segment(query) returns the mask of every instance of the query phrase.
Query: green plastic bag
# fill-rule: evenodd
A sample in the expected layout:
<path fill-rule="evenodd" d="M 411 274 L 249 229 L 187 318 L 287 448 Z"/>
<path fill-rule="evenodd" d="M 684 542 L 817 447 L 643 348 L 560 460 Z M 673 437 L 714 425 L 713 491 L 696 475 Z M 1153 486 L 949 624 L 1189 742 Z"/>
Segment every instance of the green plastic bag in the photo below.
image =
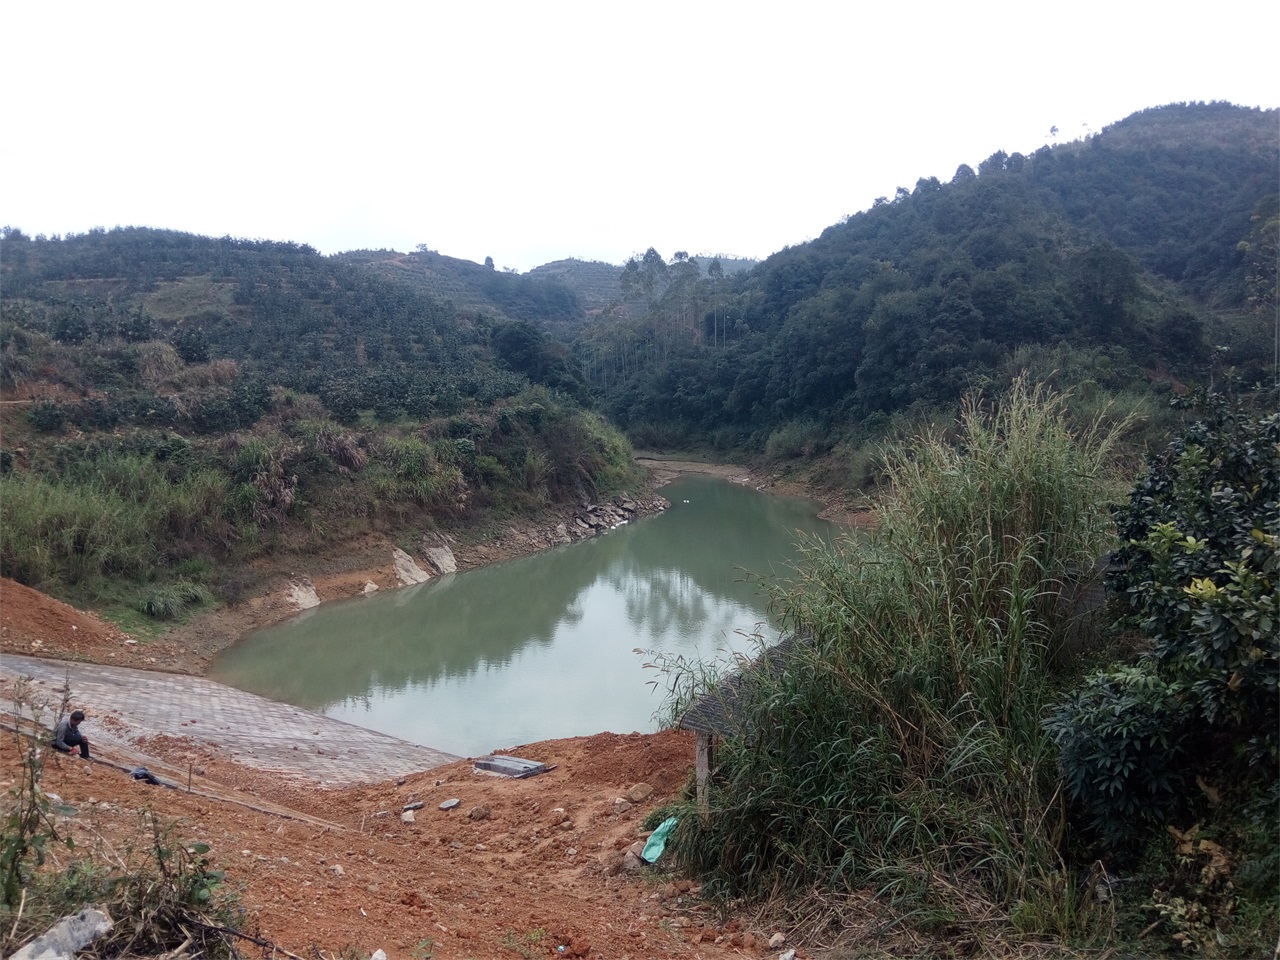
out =
<path fill-rule="evenodd" d="M 669 817 L 661 823 L 653 832 L 648 839 L 641 855 L 643 860 L 649 863 L 655 863 L 664 851 L 666 840 L 678 821 L 678 817 Z"/>

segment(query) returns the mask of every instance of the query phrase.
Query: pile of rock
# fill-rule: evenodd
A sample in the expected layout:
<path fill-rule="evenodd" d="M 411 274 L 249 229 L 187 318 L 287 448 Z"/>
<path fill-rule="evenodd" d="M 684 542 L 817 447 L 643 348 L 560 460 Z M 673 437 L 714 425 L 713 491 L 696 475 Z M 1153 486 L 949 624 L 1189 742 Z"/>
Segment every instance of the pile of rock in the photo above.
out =
<path fill-rule="evenodd" d="M 621 495 L 609 502 L 589 504 L 578 507 L 566 518 L 554 524 L 521 528 L 511 527 L 501 536 L 457 559 L 460 568 L 515 556 L 523 556 L 606 533 L 633 519 L 663 511 L 670 506 L 669 501 L 659 496 L 637 498 Z"/>

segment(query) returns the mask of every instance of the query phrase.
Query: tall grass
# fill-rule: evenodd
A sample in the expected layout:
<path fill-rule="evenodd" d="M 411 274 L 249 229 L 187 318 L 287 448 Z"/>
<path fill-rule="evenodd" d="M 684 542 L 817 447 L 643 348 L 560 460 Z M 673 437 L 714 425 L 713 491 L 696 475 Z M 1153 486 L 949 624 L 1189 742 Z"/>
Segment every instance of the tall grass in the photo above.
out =
<path fill-rule="evenodd" d="M 55 484 L 27 474 L 0 477 L 0 517 L 3 521 L 3 540 L 0 544 L 0 564 L 5 576 L 30 584 L 66 583 L 75 585 L 97 577 L 112 576 L 128 578 L 146 574 L 156 561 L 156 545 L 151 536 L 154 525 L 155 506 L 122 498 L 112 491 L 87 487 Z"/>
<path fill-rule="evenodd" d="M 954 441 L 930 431 L 889 448 L 884 461 L 890 496 L 882 503 L 881 526 L 870 544 L 807 547 L 799 581 L 775 599 L 786 627 L 800 638 L 770 669 L 749 670 L 739 730 L 721 746 L 709 817 L 683 816 L 676 851 L 686 864 L 736 895 L 819 890 L 838 895 L 871 890 L 896 905 L 897 916 L 981 936 L 1016 912 L 1019 931 L 1059 935 L 1075 916 L 1058 850 L 1062 825 L 1054 751 L 1040 724 L 1053 684 L 1053 642 L 1064 626 L 1054 598 L 1065 579 L 1091 569 L 1110 537 L 1106 498 L 1113 432 L 1093 425 L 1073 431 L 1060 398 L 1018 380 L 993 411 L 973 401 L 964 406 Z"/>
<path fill-rule="evenodd" d="M 174 477 L 150 456 L 112 452 L 77 463 L 56 481 L 29 472 L 0 476 L 0 520 L 4 529 L 0 546 L 0 569 L 5 575 L 31 585 L 81 585 L 99 578 L 144 580 L 150 578 L 169 552 L 194 545 L 226 546 L 235 536 L 230 515 L 230 482 L 226 475 L 211 469 L 192 470 Z"/>

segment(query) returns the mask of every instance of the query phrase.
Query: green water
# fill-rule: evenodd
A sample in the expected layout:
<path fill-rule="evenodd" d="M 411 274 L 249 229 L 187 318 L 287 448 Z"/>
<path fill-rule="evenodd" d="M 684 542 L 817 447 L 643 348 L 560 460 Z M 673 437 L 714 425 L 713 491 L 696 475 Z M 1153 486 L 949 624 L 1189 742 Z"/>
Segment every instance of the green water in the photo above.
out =
<path fill-rule="evenodd" d="M 664 513 L 632 522 L 602 536 L 515 561 L 435 579 L 424 584 L 315 608 L 282 625 L 254 634 L 216 660 L 211 679 L 458 755 L 473 756 L 534 741 L 602 732 L 652 731 L 664 698 L 665 680 L 646 666 L 652 650 L 710 661 L 731 651 L 754 651 L 750 633 L 775 638 L 760 585 L 745 574 L 788 577 L 801 537 L 836 538 L 843 530 L 817 518 L 814 503 L 764 494 L 714 478 L 685 475 L 661 490 L 673 505 Z"/>

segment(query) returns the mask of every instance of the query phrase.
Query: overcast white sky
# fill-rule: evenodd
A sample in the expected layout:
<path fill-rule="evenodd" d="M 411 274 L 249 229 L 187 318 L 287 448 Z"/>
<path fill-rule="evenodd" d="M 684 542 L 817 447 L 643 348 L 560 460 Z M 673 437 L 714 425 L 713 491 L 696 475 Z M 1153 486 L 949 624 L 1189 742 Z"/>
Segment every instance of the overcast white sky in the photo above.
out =
<path fill-rule="evenodd" d="M 6 76 L 0 126 L 0 221 L 33 233 L 83 232 L 93 226 L 146 225 L 211 235 L 296 240 L 330 252 L 366 247 L 410 250 L 420 243 L 446 254 L 523 270 L 568 256 L 617 262 L 652 245 L 668 258 L 677 250 L 759 257 L 818 235 L 823 228 L 926 175 L 948 180 L 961 162 L 974 166 L 997 150 L 1028 152 L 1049 141 L 1051 126 L 1067 141 L 1150 106 L 1185 100 L 1220 100 L 1270 108 L 1280 104 L 1275 58 L 1280 6 L 1272 0 L 1191 2 L 961 3 L 660 2 L 301 2 L 10 3 L 0 15 Z"/>

